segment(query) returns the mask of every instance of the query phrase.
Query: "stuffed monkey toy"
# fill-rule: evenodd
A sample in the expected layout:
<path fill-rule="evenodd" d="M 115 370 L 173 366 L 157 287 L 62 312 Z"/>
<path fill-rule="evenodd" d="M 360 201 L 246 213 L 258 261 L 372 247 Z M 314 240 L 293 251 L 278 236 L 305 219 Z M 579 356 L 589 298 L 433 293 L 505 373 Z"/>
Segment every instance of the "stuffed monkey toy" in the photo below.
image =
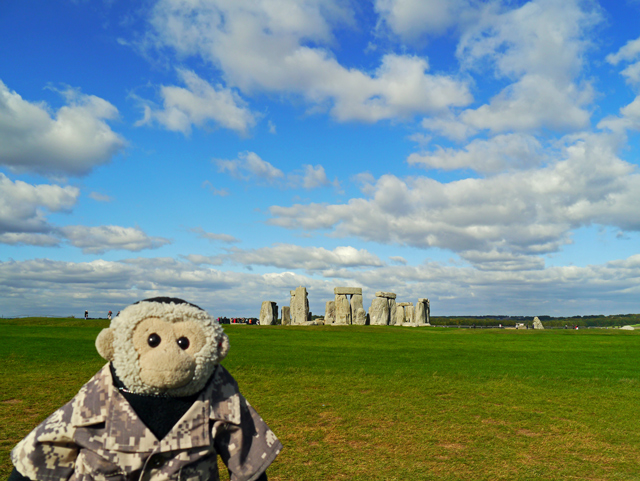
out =
<path fill-rule="evenodd" d="M 97 336 L 96 347 L 101 356 L 109 361 L 79 392 L 72 400 L 51 415 L 16 446 L 10 454 L 14 467 L 9 481 L 129 481 L 138 480 L 219 481 L 217 455 L 224 461 L 232 481 L 266 481 L 266 470 L 281 450 L 281 443 L 239 391 L 236 381 L 219 363 L 228 353 L 229 341 L 219 324 L 205 311 L 181 299 L 163 297 L 144 300 L 127 307 Z"/>

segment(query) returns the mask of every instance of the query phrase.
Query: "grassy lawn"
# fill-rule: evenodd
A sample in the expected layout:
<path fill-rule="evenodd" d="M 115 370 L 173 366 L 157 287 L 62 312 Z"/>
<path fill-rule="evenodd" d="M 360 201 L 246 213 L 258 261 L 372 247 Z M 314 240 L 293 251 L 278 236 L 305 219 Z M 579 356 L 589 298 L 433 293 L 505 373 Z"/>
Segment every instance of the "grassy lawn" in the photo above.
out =
<path fill-rule="evenodd" d="M 283 442 L 285 448 L 269 471 L 269 480 L 395 480 L 640 479 L 640 332 L 612 330 L 486 330 L 363 326 L 335 327 L 254 327 L 224 326 L 231 339 L 231 351 L 224 364 L 239 382 L 242 391 Z M 69 399 L 103 364 L 92 343 L 105 321 L 63 320 L 2 320 L 0 326 L 0 475 L 6 478 L 12 468 L 8 456 L 10 449 L 46 416 Z"/>

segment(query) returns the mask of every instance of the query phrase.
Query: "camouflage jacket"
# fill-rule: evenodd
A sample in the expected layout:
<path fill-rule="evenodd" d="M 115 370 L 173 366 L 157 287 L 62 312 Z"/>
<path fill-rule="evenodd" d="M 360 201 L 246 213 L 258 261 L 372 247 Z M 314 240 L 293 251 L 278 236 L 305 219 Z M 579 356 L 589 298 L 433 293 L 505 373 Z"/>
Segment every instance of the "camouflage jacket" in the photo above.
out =
<path fill-rule="evenodd" d="M 114 384 L 108 363 L 87 383 L 71 401 L 56 411 L 37 427 L 11 451 L 12 463 L 21 474 L 35 481 L 129 481 L 138 480 L 219 481 L 217 459 L 218 454 L 230 471 L 232 481 L 253 481 L 261 475 L 280 452 L 282 444 L 240 393 L 234 379 L 222 366 L 218 366 L 212 377 L 195 402 L 164 438 L 158 440 L 139 418 Z"/>

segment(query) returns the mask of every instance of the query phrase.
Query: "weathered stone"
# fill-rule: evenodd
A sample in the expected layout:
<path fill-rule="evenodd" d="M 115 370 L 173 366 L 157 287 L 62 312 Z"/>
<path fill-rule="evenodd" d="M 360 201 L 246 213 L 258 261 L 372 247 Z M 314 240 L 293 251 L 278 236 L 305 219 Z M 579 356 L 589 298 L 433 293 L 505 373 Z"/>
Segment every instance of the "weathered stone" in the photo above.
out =
<path fill-rule="evenodd" d="M 426 303 L 422 302 L 419 301 L 415 307 L 415 317 L 414 322 L 419 325 L 427 324 L 426 323 Z"/>
<path fill-rule="evenodd" d="M 334 289 L 334 294 L 337 295 L 362 295 L 362 288 L 356 287 L 337 287 L 335 288 Z"/>
<path fill-rule="evenodd" d="M 400 302 L 396 304 L 402 307 L 413 306 L 413 303 L 409 302 Z"/>
<path fill-rule="evenodd" d="M 301 287 L 296 288 L 295 292 L 292 298 L 291 310 L 292 324 L 295 325 L 307 324 L 309 315 L 309 307 L 306 288 L 301 286 Z"/>
<path fill-rule="evenodd" d="M 360 325 L 365 325 L 367 320 L 367 317 L 366 312 L 363 307 L 361 307 L 357 309 L 353 322 L 353 324 Z"/>
<path fill-rule="evenodd" d="M 619 328 L 622 330 L 634 330 L 636 329 L 632 326 L 630 325 L 626 325 Z"/>
<path fill-rule="evenodd" d="M 379 291 L 374 295 L 377 297 L 382 297 L 390 299 L 394 299 L 396 298 L 396 294 L 395 293 Z"/>
<path fill-rule="evenodd" d="M 404 307 L 398 305 L 397 307 L 397 311 L 396 316 L 395 325 L 400 325 L 404 324 L 405 320 L 405 314 Z"/>
<path fill-rule="evenodd" d="M 290 306 L 283 306 L 281 310 L 282 319 L 282 325 L 290 325 L 291 323 L 290 308 Z"/>
<path fill-rule="evenodd" d="M 335 312 L 336 319 L 335 324 L 344 325 L 351 324 L 351 309 L 349 301 L 346 295 L 339 294 L 335 296 Z"/>
<path fill-rule="evenodd" d="M 325 324 L 327 325 L 335 323 L 336 316 L 335 305 L 335 301 L 327 301 L 326 303 L 325 314 Z"/>
<path fill-rule="evenodd" d="M 414 306 L 412 305 L 408 305 L 410 306 L 405 306 L 405 322 L 411 323 L 411 324 L 415 323 L 414 318 Z"/>
<path fill-rule="evenodd" d="M 358 308 L 364 308 L 363 303 L 363 298 L 361 294 L 354 294 L 351 298 L 350 303 L 351 315 L 352 323 L 354 322 Z"/>
<path fill-rule="evenodd" d="M 390 319 L 389 325 L 395 325 L 397 321 L 397 304 L 395 299 L 389 299 Z"/>
<path fill-rule="evenodd" d="M 389 307 L 387 298 L 380 297 L 373 298 L 371 306 L 369 310 L 370 322 L 371 325 L 389 325 Z"/>
<path fill-rule="evenodd" d="M 542 323 L 538 317 L 536 315 L 533 320 L 533 329 L 539 329 L 544 330 L 544 327 Z"/>
<path fill-rule="evenodd" d="M 430 303 L 429 299 L 426 299 L 425 307 L 426 309 L 426 319 L 427 325 L 430 325 Z"/>
<path fill-rule="evenodd" d="M 272 325 L 276 323 L 277 315 L 277 305 L 275 302 L 267 301 L 262 302 L 260 314 L 259 319 L 260 325 Z"/>

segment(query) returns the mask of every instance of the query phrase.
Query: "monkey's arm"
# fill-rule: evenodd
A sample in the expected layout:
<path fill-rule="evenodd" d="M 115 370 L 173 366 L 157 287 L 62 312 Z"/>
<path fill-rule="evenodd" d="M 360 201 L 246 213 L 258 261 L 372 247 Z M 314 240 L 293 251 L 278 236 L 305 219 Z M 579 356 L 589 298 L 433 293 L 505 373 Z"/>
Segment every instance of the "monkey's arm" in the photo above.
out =
<path fill-rule="evenodd" d="M 240 394 L 240 424 L 222 423 L 216 431 L 218 433 L 214 442 L 216 450 L 229 470 L 231 481 L 267 481 L 266 470 L 282 449 L 282 445 L 255 410 L 248 403 Z"/>

